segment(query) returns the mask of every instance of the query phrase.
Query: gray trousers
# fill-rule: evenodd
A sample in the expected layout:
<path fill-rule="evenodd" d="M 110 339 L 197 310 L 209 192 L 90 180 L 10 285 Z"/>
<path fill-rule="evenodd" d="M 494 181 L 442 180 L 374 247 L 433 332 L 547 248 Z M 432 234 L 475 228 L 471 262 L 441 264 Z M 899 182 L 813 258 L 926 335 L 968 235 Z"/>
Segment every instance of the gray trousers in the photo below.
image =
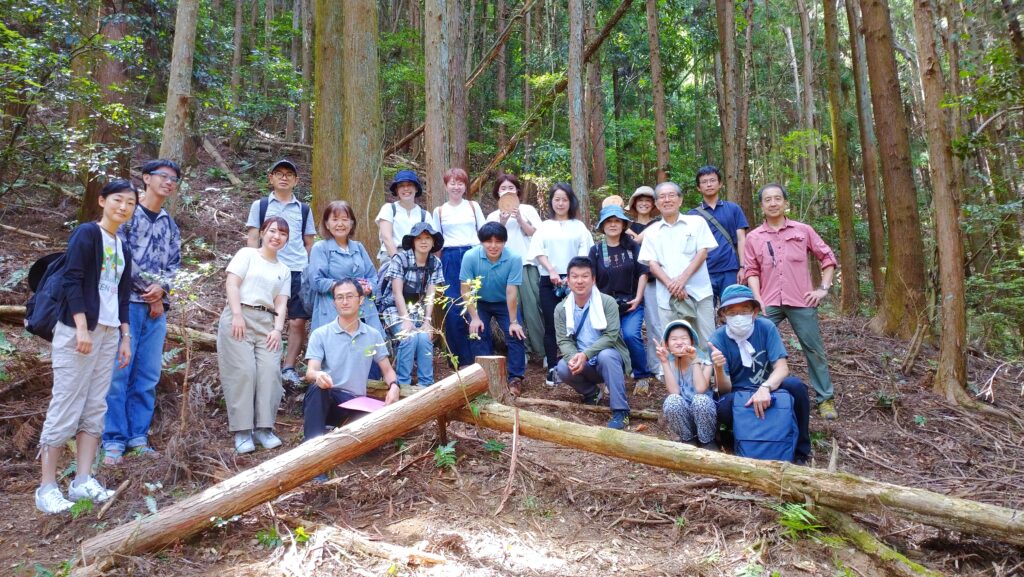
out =
<path fill-rule="evenodd" d="M 821 403 L 834 397 L 834 390 L 828 368 L 828 362 L 820 330 L 818 316 L 816 307 L 768 306 L 765 312 L 765 316 L 778 326 L 784 319 L 788 319 L 799 342 L 806 359 L 810 381 L 816 393 L 816 403 Z"/>
<path fill-rule="evenodd" d="M 657 281 L 651 279 L 646 286 L 644 293 L 644 320 L 646 328 L 646 350 L 648 362 L 648 372 L 658 375 L 663 371 L 656 354 L 656 346 L 662 339 L 664 326 L 660 320 L 660 312 L 657 303 Z"/>
<path fill-rule="evenodd" d="M 106 397 L 111 383 L 111 378 L 120 341 L 119 327 L 99 325 L 91 332 L 92 346 L 91 352 L 86 355 L 76 352 L 76 329 L 58 321 L 55 327 L 52 347 L 53 391 L 40 436 L 40 447 L 58 447 L 81 432 L 100 438 L 104 430 L 104 420 L 107 409 Z"/>
<path fill-rule="evenodd" d="M 242 306 L 242 315 L 246 322 L 246 337 L 241 341 L 234 339 L 231 333 L 232 311 L 226 306 L 219 320 L 217 339 L 217 356 L 222 387 L 227 408 L 230 432 L 247 431 L 257 428 L 274 428 L 276 416 L 283 394 L 280 371 L 281 349 L 270 351 L 266 345 L 266 337 L 273 328 L 274 316 L 270 313 Z"/>
<path fill-rule="evenodd" d="M 659 308 L 659 315 L 662 327 L 674 320 L 682 319 L 687 321 L 697 332 L 701 341 L 696 348 L 706 348 L 708 341 L 715 330 L 714 315 L 714 299 L 713 295 L 696 302 L 692 297 L 682 300 L 672 297 L 669 302 L 670 308 Z"/>
<path fill-rule="evenodd" d="M 522 319 L 526 334 L 525 344 L 527 352 L 532 355 L 543 357 L 545 353 L 544 342 L 544 324 L 541 312 L 539 293 L 539 274 L 537 266 L 523 266 L 522 277 L 522 283 L 518 288 L 519 304 L 522 310 Z"/>

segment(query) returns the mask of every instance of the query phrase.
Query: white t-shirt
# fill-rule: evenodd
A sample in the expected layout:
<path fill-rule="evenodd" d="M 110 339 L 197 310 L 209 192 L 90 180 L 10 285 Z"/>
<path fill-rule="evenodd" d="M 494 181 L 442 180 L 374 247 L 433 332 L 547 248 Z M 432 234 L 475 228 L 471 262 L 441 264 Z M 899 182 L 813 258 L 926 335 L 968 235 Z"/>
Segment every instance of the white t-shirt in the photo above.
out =
<path fill-rule="evenodd" d="M 262 306 L 274 309 L 274 298 L 280 294 L 290 298 L 291 282 L 291 272 L 287 265 L 279 261 L 272 262 L 265 259 L 256 248 L 246 247 L 239 250 L 230 261 L 226 270 L 242 278 L 240 289 L 240 303 L 252 306 Z"/>
<path fill-rule="evenodd" d="M 547 276 L 548 272 L 534 259 L 543 254 L 559 274 L 566 274 L 569 261 L 575 256 L 588 257 L 590 247 L 594 244 L 592 235 L 584 223 L 576 219 L 562 220 L 549 219 L 542 222 L 533 236 L 527 256 L 529 260 L 537 262 L 543 276 Z"/>
<path fill-rule="evenodd" d="M 421 222 L 432 222 L 432 218 L 426 209 L 416 205 L 411 209 L 406 211 L 398 202 L 383 204 L 375 220 L 378 225 L 382 221 L 392 222 L 392 239 L 397 251 L 401 251 L 402 238 L 410 233 L 414 224 Z M 377 256 L 379 263 L 387 256 L 383 238 L 379 232 L 379 238 L 382 244 Z"/>
<path fill-rule="evenodd" d="M 690 265 L 699 249 L 715 249 L 718 245 L 705 219 L 701 216 L 680 214 L 675 224 L 670 225 L 664 220 L 655 221 L 645 231 L 643 242 L 638 255 L 638 261 L 646 266 L 651 262 L 657 262 L 669 276 L 674 277 L 678 275 Z M 699 301 L 712 296 L 713 290 L 705 262 L 690 278 L 686 285 L 687 294 Z M 669 308 L 669 303 L 672 297 L 664 283 L 658 281 L 657 286 L 658 305 L 662 308 Z"/>
<path fill-rule="evenodd" d="M 118 286 L 125 267 L 123 245 L 119 238 L 100 227 L 103 246 L 103 255 L 98 283 L 100 307 L 99 306 L 98 324 L 113 327 L 120 327 L 118 292 Z"/>
<path fill-rule="evenodd" d="M 505 247 L 523 258 L 523 266 L 535 266 L 534 262 L 525 258 L 528 253 L 532 237 L 525 235 L 519 224 L 518 220 L 510 217 L 505 225 L 508 232 L 508 240 Z M 537 210 L 532 206 L 525 204 L 520 204 L 518 209 L 524 220 L 535 228 L 540 226 L 542 220 Z M 486 217 L 488 222 L 500 222 L 500 210 L 496 210 Z"/>
<path fill-rule="evenodd" d="M 433 225 L 436 231 L 441 232 L 446 247 L 474 246 L 480 244 L 477 233 L 486 221 L 478 203 L 464 199 L 457 205 L 453 206 L 447 202 L 433 210 Z"/>

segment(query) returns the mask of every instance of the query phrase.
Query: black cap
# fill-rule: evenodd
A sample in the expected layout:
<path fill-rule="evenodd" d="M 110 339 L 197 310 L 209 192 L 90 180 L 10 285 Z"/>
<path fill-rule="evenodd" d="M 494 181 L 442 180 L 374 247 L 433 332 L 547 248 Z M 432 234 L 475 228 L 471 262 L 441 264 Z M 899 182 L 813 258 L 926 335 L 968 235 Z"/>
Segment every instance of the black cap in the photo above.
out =
<path fill-rule="evenodd" d="M 278 168 L 283 166 L 289 168 L 297 175 L 299 171 L 294 163 L 286 159 L 282 159 L 277 161 L 272 165 L 268 171 L 268 173 L 272 173 Z"/>

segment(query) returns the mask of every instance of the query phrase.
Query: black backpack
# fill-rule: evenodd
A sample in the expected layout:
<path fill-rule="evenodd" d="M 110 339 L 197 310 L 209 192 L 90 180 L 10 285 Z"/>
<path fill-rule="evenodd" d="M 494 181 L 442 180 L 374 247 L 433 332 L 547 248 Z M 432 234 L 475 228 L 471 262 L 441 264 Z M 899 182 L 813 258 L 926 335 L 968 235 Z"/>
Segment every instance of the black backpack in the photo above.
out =
<path fill-rule="evenodd" d="M 24 322 L 27 331 L 48 341 L 52 341 L 55 327 L 58 320 L 58 311 L 61 301 L 63 277 L 66 258 L 64 251 L 45 256 L 36 261 L 30 269 L 28 277 L 28 284 L 33 293 L 26 304 L 26 312 Z"/>

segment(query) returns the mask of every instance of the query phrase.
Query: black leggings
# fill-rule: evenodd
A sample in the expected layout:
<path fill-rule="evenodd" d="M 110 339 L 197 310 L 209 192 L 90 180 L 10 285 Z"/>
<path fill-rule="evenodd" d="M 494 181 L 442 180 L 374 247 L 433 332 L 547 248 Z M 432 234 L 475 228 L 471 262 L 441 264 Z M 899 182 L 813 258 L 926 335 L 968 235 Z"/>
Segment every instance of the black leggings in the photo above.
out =
<path fill-rule="evenodd" d="M 557 305 L 562 299 L 558 298 L 555 294 L 556 287 L 552 284 L 549 276 L 541 276 L 539 280 L 539 297 L 544 327 L 544 351 L 549 369 L 555 368 L 560 357 L 555 331 L 554 312 Z"/>

